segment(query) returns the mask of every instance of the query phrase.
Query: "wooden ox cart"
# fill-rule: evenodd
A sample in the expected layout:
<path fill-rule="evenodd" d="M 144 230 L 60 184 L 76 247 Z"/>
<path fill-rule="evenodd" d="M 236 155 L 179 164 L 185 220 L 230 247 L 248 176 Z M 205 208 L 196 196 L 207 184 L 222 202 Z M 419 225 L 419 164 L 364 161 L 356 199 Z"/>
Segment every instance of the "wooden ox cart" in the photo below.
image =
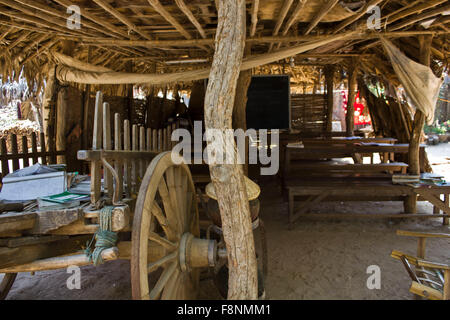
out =
<path fill-rule="evenodd" d="M 153 132 L 135 126 L 131 127 L 126 119 L 122 125 L 119 115 L 115 115 L 113 136 L 111 132 L 109 105 L 103 101 L 100 91 L 96 99 L 93 144 L 92 150 L 78 152 L 78 159 L 91 162 L 91 181 L 90 202 L 73 208 L 49 211 L 40 211 L 32 208 L 21 212 L 9 212 L 0 215 L 0 272 L 5 274 L 0 285 L 0 297 L 5 298 L 18 272 L 30 272 L 88 265 L 102 260 L 107 261 L 122 259 L 131 259 L 132 298 L 137 299 L 189 299 L 195 297 L 199 283 L 200 268 L 209 268 L 226 259 L 226 252 L 222 249 L 218 250 L 217 240 L 200 239 L 198 200 L 190 170 L 186 165 L 173 163 L 171 152 L 160 152 L 171 149 L 168 130 Z M 95 233 L 97 241 L 104 239 L 99 230 L 118 236 L 113 246 L 99 248 L 96 257 L 89 258 L 82 250 Z M 104 195 L 102 195 L 102 169 L 104 178 Z"/>

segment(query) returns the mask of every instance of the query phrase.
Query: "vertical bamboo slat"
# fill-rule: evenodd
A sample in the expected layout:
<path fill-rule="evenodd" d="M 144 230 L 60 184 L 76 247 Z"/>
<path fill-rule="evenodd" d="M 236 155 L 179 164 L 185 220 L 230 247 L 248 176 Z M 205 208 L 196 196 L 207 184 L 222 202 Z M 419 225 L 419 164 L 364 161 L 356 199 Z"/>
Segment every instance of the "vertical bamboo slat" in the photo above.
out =
<path fill-rule="evenodd" d="M 34 131 L 31 135 L 32 152 L 33 156 L 32 160 L 34 165 L 35 164 L 38 163 L 39 160 L 37 154 L 38 150 L 37 149 L 37 139 L 36 134 Z"/>
<path fill-rule="evenodd" d="M 29 166 L 29 160 L 28 145 L 27 136 L 22 136 L 22 152 L 23 156 L 22 160 L 23 162 L 23 166 L 24 168 Z"/>
<path fill-rule="evenodd" d="M 151 150 L 155 152 L 158 150 L 158 131 L 155 129 L 153 129 L 152 132 L 152 148 Z"/>
<path fill-rule="evenodd" d="M 116 112 L 115 116 L 114 129 L 114 147 L 116 151 L 122 150 L 121 135 L 121 121 L 120 114 Z M 114 167 L 119 177 L 119 180 L 118 185 L 114 186 L 119 189 L 118 190 L 119 197 L 118 201 L 122 200 L 123 194 L 123 181 L 122 166 L 122 162 L 119 160 L 115 162 Z"/>
<path fill-rule="evenodd" d="M 96 96 L 95 110 L 94 117 L 93 140 L 92 149 L 97 150 L 101 149 L 102 145 L 102 112 L 103 98 L 103 94 L 99 91 Z M 93 161 L 91 164 L 91 204 L 94 205 L 100 200 L 101 192 L 101 165 L 100 161 Z"/>
<path fill-rule="evenodd" d="M 142 125 L 139 129 L 140 138 L 139 141 L 139 149 L 140 151 L 144 151 L 146 150 L 145 141 L 145 129 Z M 143 178 L 145 173 L 145 164 L 144 160 L 140 160 L 139 163 L 139 181 L 142 181 Z"/>
<path fill-rule="evenodd" d="M 17 136 L 14 134 L 12 135 L 11 136 L 11 151 L 14 155 L 18 154 Z M 15 158 L 17 159 L 12 159 L 13 171 L 15 171 L 19 169 L 20 168 L 19 163 L 19 159 Z"/>
<path fill-rule="evenodd" d="M 46 151 L 45 135 L 42 131 L 40 134 L 40 138 L 41 152 L 45 153 Z M 47 163 L 47 158 L 44 154 L 41 159 L 42 159 L 42 164 L 46 165 Z"/>
<path fill-rule="evenodd" d="M 2 165 L 1 163 L 2 171 L 2 176 L 9 174 L 9 164 L 7 158 L 6 159 L 7 153 L 6 141 L 5 139 L 1 139 L 0 146 L 0 150 L 2 157 Z"/>
<path fill-rule="evenodd" d="M 103 105 L 103 150 L 112 150 L 111 132 L 111 128 L 110 109 L 109 103 L 105 102 Z M 113 193 L 113 177 L 111 172 L 105 166 L 103 170 L 104 174 L 104 185 L 109 198 L 112 199 Z"/>
<path fill-rule="evenodd" d="M 126 189 L 126 194 L 127 198 L 131 198 L 131 179 L 130 162 L 126 159 L 124 162 L 124 173 Z M 130 124 L 129 120 L 125 120 L 124 123 L 124 150 L 128 150 L 127 151 L 131 150 L 130 147 Z"/>
<path fill-rule="evenodd" d="M 137 165 L 138 160 L 134 159 L 133 159 L 131 164 L 132 168 L 132 179 L 131 177 L 132 183 L 132 194 L 136 194 L 137 192 L 138 169 L 138 163 Z M 139 150 L 138 145 L 138 128 L 136 124 L 132 126 L 132 149 L 133 151 L 137 151 Z"/>

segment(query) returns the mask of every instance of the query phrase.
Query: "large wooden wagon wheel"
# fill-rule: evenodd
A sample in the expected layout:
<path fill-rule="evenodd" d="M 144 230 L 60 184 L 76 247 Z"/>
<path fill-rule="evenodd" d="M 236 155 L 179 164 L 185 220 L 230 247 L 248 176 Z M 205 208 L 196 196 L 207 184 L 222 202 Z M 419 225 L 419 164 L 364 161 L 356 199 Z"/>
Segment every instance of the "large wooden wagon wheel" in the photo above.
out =
<path fill-rule="evenodd" d="M 8 273 L 4 274 L 2 280 L 0 275 L 0 300 L 4 300 L 9 292 L 16 278 L 17 274 L 18 273 Z"/>
<path fill-rule="evenodd" d="M 134 213 L 132 235 L 131 271 L 132 293 L 133 299 L 192 299 L 196 297 L 199 283 L 199 267 L 207 267 L 214 263 L 216 254 L 216 243 L 212 241 L 199 239 L 199 227 L 197 202 L 194 184 L 189 169 L 185 164 L 177 165 L 172 161 L 171 152 L 166 152 L 158 155 L 150 164 L 142 181 L 138 196 Z"/>

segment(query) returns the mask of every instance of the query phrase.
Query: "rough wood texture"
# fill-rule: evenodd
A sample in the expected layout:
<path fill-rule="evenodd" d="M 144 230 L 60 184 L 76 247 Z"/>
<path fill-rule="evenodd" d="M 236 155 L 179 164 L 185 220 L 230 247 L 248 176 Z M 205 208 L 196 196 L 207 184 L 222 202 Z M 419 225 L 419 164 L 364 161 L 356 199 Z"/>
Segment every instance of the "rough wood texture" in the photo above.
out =
<path fill-rule="evenodd" d="M 420 165 L 419 148 L 425 122 L 425 115 L 419 110 L 417 110 L 414 117 L 413 128 L 411 136 L 409 151 L 409 173 L 413 175 L 419 175 L 421 170 Z M 429 67 L 430 63 L 430 50 L 433 37 L 431 36 L 419 36 L 420 52 L 420 63 Z"/>
<path fill-rule="evenodd" d="M 242 166 L 228 164 L 224 165 L 211 164 L 210 167 L 211 177 L 216 190 L 223 226 L 223 232 L 228 254 L 229 276 L 229 284 L 228 299 L 257 299 L 257 268 L 249 205 L 245 187 Z M 221 3 L 219 10 L 219 21 L 216 36 L 216 47 L 207 90 L 205 98 L 205 124 L 207 129 L 215 128 L 224 131 L 232 128 L 232 114 L 238 77 L 243 55 L 245 36 L 245 0 L 226 0 Z M 234 141 L 231 137 L 227 142 L 234 146 Z"/>

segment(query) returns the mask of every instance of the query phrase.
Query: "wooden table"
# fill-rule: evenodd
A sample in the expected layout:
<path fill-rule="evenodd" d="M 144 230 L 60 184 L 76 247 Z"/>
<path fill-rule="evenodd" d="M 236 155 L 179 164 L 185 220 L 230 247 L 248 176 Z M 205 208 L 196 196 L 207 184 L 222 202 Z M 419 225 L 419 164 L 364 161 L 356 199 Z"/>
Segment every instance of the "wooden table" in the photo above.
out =
<path fill-rule="evenodd" d="M 303 148 L 299 148 L 298 146 L 288 145 L 284 147 L 284 157 L 285 171 L 289 171 L 292 154 L 294 154 L 306 159 L 326 159 L 339 158 L 352 157 L 356 154 L 368 154 L 379 153 L 384 154 L 383 161 L 385 164 L 389 160 L 393 161 L 393 154 L 409 153 L 409 144 L 359 144 L 339 145 L 317 146 L 306 146 Z M 425 145 L 420 145 L 420 162 L 422 165 L 425 152 Z"/>
<path fill-rule="evenodd" d="M 288 212 L 290 228 L 298 218 L 308 216 L 307 213 L 312 206 L 322 201 L 404 201 L 404 212 L 409 214 L 374 214 L 370 213 L 334 214 L 312 214 L 311 216 L 327 218 L 342 218 L 346 217 L 353 218 L 373 217 L 378 218 L 433 218 L 442 217 L 445 225 L 449 225 L 450 209 L 450 184 L 428 186 L 424 185 L 416 187 L 409 185 L 403 185 L 393 184 L 390 178 L 371 178 L 373 179 L 349 178 L 344 179 L 334 178 L 309 178 L 300 180 L 294 179 L 287 179 L 286 186 L 288 193 Z M 417 214 L 408 212 L 408 198 L 415 197 L 419 201 L 428 201 L 435 207 L 434 214 Z M 306 200 L 301 203 L 301 208 L 294 209 L 295 197 L 306 197 Z M 444 201 L 440 199 L 441 194 L 445 197 Z M 438 212 L 442 210 L 442 215 Z"/>

